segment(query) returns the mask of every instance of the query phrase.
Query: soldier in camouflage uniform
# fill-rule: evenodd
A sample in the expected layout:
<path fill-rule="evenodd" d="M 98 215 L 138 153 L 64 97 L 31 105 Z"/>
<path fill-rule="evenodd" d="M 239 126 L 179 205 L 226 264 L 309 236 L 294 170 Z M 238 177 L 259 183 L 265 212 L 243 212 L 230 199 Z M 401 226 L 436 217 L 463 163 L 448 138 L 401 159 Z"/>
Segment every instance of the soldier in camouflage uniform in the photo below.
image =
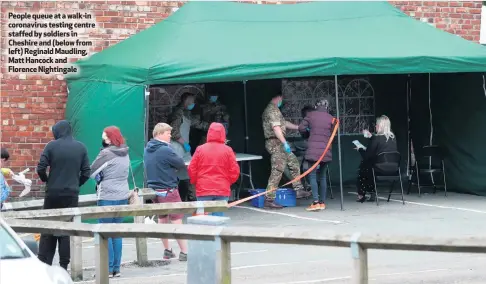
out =
<path fill-rule="evenodd" d="M 300 165 L 296 157 L 292 152 L 290 147 L 285 138 L 286 128 L 298 130 L 298 126 L 291 123 L 285 120 L 279 108 L 282 104 L 282 96 L 279 94 L 273 98 L 264 111 L 262 116 L 262 120 L 265 140 L 265 146 L 271 157 L 271 172 L 268 182 L 267 191 L 278 188 L 282 175 L 286 166 L 288 166 L 292 178 L 295 178 L 300 175 Z M 302 198 L 310 196 L 309 192 L 305 191 L 300 181 L 297 181 L 293 183 L 294 190 L 296 190 L 297 198 Z M 274 208 L 282 208 L 281 206 L 274 203 L 275 192 L 271 192 L 266 194 L 265 207 Z"/>
<path fill-rule="evenodd" d="M 213 122 L 217 122 L 223 124 L 226 130 L 226 134 L 228 132 L 229 122 L 229 115 L 226 110 L 226 106 L 222 104 L 218 101 L 218 95 L 210 95 L 208 102 L 201 106 L 201 117 L 202 121 L 208 123 L 209 125 Z M 206 143 L 206 133 L 201 139 L 200 145 Z"/>
<path fill-rule="evenodd" d="M 189 143 L 190 131 L 191 127 L 207 131 L 209 126 L 208 123 L 201 121 L 198 115 L 191 114 L 191 112 L 195 105 L 195 96 L 189 92 L 182 94 L 180 103 L 175 107 L 169 118 L 169 123 L 172 128 L 172 132 L 171 145 L 177 155 L 181 157 L 186 161 L 190 161 L 191 157 L 191 148 Z M 189 184 L 183 185 L 189 188 L 187 198 L 182 198 L 184 199 L 195 200 L 194 187 Z M 179 179 L 188 183 L 189 178 L 187 173 L 187 169 L 178 171 Z"/>

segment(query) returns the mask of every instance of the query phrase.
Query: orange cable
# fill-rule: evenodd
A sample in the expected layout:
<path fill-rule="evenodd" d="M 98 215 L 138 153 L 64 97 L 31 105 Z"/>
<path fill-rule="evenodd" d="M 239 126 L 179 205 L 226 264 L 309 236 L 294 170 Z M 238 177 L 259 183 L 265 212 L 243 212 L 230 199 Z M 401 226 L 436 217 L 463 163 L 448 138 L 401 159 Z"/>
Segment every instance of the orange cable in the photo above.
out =
<path fill-rule="evenodd" d="M 327 144 L 325 149 L 317 162 L 307 170 L 303 173 L 287 183 L 283 185 L 282 186 L 282 187 L 293 183 L 301 179 L 307 175 L 311 172 L 318 166 L 325 156 L 328 151 L 337 132 L 339 124 L 339 119 L 333 118 L 332 124 L 333 123 L 335 122 L 334 128 L 331 136 Z M 230 208 L 255 198 L 277 190 L 279 188 L 274 188 L 276 189 L 271 189 L 267 191 L 247 197 L 243 199 L 239 200 L 233 202 L 228 204 L 227 207 Z"/>

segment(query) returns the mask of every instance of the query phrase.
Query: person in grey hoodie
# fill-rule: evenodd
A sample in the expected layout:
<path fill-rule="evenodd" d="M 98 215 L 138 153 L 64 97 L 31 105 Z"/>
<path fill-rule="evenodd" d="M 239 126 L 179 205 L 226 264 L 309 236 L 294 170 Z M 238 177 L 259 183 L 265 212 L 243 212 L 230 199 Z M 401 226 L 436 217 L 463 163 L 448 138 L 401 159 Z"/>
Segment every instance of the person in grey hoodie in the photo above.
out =
<path fill-rule="evenodd" d="M 129 192 L 128 177 L 130 169 L 130 161 L 128 153 L 128 148 L 122 135 L 119 129 L 113 125 L 104 129 L 102 136 L 103 144 L 107 145 L 99 154 L 91 166 L 91 178 L 95 178 L 100 172 L 103 172 L 103 178 L 98 185 L 98 206 L 128 205 Z M 108 238 L 109 260 L 109 267 L 110 277 L 120 277 L 120 268 L 122 253 L 122 238 Z M 111 217 L 109 218 L 100 218 L 98 223 L 122 223 L 124 217 Z"/>

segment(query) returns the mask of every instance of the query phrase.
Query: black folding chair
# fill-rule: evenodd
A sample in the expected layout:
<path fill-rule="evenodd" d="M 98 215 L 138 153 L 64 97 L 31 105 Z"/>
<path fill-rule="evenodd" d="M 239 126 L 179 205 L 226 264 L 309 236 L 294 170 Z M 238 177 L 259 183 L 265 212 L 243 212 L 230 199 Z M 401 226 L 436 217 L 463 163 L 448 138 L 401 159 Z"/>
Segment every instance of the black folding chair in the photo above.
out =
<path fill-rule="evenodd" d="M 433 193 L 435 194 L 437 189 L 437 185 L 435 182 L 434 175 L 438 174 L 442 174 L 444 186 L 445 196 L 447 196 L 447 190 L 445 170 L 444 161 L 444 155 L 440 147 L 435 145 L 431 145 L 429 146 L 424 146 L 421 152 L 415 155 L 416 157 L 415 166 L 412 172 L 412 178 L 415 174 L 416 180 L 416 184 L 418 188 L 419 198 L 421 195 L 421 188 L 428 187 L 433 187 Z M 426 174 L 430 175 L 432 184 L 421 184 L 420 180 L 420 176 Z M 412 184 L 414 184 L 413 181 L 409 181 L 408 190 L 407 194 L 410 194 Z"/>
<path fill-rule="evenodd" d="M 378 155 L 376 161 L 372 170 L 374 182 L 375 198 L 377 206 L 379 205 L 379 196 L 377 186 L 377 182 L 391 182 L 390 190 L 389 190 L 387 202 L 389 202 L 396 182 L 398 181 L 400 182 L 402 201 L 403 205 L 405 204 L 402 177 L 400 166 L 401 156 L 399 152 L 383 152 Z"/>

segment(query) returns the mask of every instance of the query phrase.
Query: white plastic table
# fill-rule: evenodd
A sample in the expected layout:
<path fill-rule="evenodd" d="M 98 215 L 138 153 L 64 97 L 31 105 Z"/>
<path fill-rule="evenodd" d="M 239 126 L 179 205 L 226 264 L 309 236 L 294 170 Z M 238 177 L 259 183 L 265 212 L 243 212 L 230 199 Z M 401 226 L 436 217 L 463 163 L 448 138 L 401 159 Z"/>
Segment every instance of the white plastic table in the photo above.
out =
<path fill-rule="evenodd" d="M 250 185 L 252 189 L 255 189 L 253 183 L 252 176 L 251 161 L 257 160 L 261 160 L 263 158 L 262 156 L 243 153 L 236 153 L 236 160 L 241 163 L 240 168 L 240 184 L 238 187 L 236 194 L 236 199 L 239 199 L 240 191 L 243 184 L 243 180 L 245 176 L 249 179 Z M 244 162 L 248 163 L 248 171 L 246 174 L 244 171 L 242 165 L 243 161 Z M 190 163 L 190 159 L 189 161 L 185 161 L 185 165 L 188 166 Z"/>

